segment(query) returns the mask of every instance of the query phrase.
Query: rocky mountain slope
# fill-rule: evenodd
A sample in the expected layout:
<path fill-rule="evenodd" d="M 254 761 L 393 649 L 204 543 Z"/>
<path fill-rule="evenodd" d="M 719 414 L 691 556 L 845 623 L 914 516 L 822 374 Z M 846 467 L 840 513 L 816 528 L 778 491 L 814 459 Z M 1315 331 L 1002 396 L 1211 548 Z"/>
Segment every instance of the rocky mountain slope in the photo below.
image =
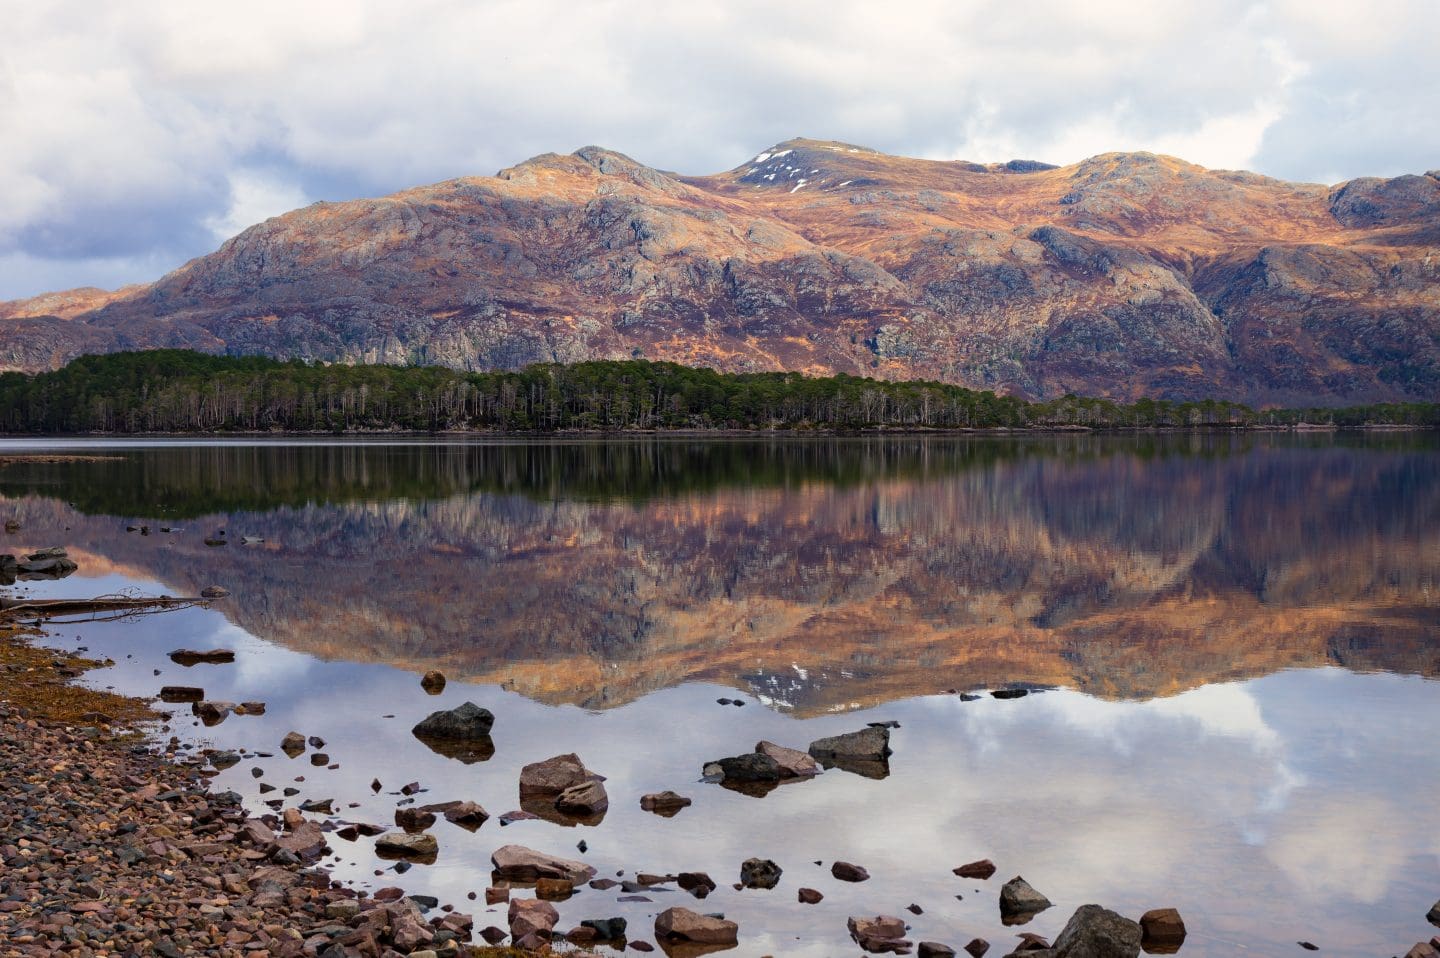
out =
<path fill-rule="evenodd" d="M 1283 182 L 1250 173 L 1208 170 L 1171 157 L 1108 153 L 1065 168 L 1024 161 L 993 165 L 900 158 L 841 143 L 793 139 L 728 172 L 699 178 L 663 173 L 599 147 L 537 157 L 490 177 L 461 178 L 376 199 L 317 204 L 259 224 L 154 283 L 110 293 L 80 290 L 0 305 L 0 368 L 49 369 L 85 352 L 166 346 L 345 362 L 421 362 L 478 370 L 538 362 L 641 356 L 740 371 L 777 369 L 935 379 L 1043 398 L 1075 393 L 1123 397 L 1226 398 L 1291 403 L 1440 398 L 1440 172 L 1327 186 Z"/>

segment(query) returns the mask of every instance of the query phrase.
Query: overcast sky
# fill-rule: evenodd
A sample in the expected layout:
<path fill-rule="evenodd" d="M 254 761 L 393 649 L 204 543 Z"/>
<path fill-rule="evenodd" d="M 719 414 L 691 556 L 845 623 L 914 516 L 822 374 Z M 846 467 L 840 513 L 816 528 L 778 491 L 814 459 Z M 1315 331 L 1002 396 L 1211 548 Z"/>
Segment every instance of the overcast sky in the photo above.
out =
<path fill-rule="evenodd" d="M 498 0 L 131 2 L 0 0 L 0 300 L 77 286 L 149 281 L 261 219 L 310 202 L 374 195 L 461 175 L 488 174 L 538 153 L 599 143 L 661 168 L 701 174 L 730 168 L 778 140 L 800 135 L 850 141 L 897 154 L 988 161 L 1025 157 L 1066 164 L 1111 149 L 1164 151 L 1211 167 L 1246 168 L 1285 178 L 1325 182 L 1440 168 L 1440 4 L 1435 1 L 1207 0 L 1203 3 L 1057 0 Z"/>

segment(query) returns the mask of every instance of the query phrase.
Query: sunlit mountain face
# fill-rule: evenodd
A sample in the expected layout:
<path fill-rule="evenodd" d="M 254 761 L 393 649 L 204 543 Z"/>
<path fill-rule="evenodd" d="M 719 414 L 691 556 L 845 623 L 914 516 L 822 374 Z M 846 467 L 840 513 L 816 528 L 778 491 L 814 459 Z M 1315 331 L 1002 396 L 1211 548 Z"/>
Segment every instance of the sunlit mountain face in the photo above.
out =
<path fill-rule="evenodd" d="M 1404 436 L 1355 440 L 1188 436 L 1143 439 L 654 441 L 535 444 L 163 445 L 105 450 L 99 462 L 15 463 L 0 470 L 0 513 L 22 523 L 0 552 L 66 544 L 84 576 L 122 575 L 187 595 L 217 583 L 233 593 L 215 608 L 253 636 L 325 658 L 385 663 L 502 685 L 539 701 L 606 709 L 683 682 L 703 680 L 750 692 L 774 708 L 802 715 L 855 709 L 917 695 L 1013 687 L 1070 687 L 1108 699 L 1152 699 L 1211 683 L 1318 665 L 1436 676 L 1440 659 L 1440 462 L 1431 439 Z"/>

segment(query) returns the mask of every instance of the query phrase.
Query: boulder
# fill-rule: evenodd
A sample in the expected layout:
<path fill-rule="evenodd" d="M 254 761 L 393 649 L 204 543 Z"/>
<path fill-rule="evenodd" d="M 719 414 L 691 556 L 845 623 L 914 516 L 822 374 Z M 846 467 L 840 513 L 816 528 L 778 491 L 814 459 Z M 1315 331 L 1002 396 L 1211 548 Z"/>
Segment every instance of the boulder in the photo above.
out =
<path fill-rule="evenodd" d="M 1139 922 L 1142 933 L 1142 946 L 1149 952 L 1155 953 L 1162 948 L 1177 947 L 1183 943 L 1187 934 L 1185 925 L 1178 911 L 1172 908 L 1150 910 L 1143 914 Z"/>
<path fill-rule="evenodd" d="M 881 915 L 873 917 L 849 917 L 847 924 L 851 937 L 863 950 L 873 953 L 885 953 L 908 954 L 914 945 L 904 937 L 906 929 L 904 921 L 897 917 Z"/>
<path fill-rule="evenodd" d="M 438 812 L 444 817 L 446 821 L 471 831 L 479 828 L 490 817 L 487 811 L 477 803 L 470 801 L 458 801 L 443 804 L 443 806 L 426 806 L 425 810 Z"/>
<path fill-rule="evenodd" d="M 464 741 L 488 738 L 494 723 L 494 717 L 491 712 L 469 701 L 453 709 L 434 711 L 412 728 L 412 734 L 421 739 L 454 740 Z"/>
<path fill-rule="evenodd" d="M 555 808 L 563 814 L 582 817 L 599 815 L 608 809 L 608 796 L 602 783 L 597 779 L 570 786 L 558 795 L 555 801 Z"/>
<path fill-rule="evenodd" d="M 424 831 L 435 824 L 436 818 L 434 813 L 424 809 L 412 807 L 403 807 L 395 809 L 394 816 L 395 824 L 407 832 L 413 833 Z"/>
<path fill-rule="evenodd" d="M 425 673 L 420 682 L 422 688 L 427 694 L 434 695 L 440 694 L 444 689 L 447 683 L 447 679 L 443 673 L 437 670 L 430 670 Z"/>
<path fill-rule="evenodd" d="M 535 884 L 536 898 L 548 901 L 566 901 L 574 894 L 574 883 L 568 879 L 554 878 L 539 878 Z"/>
<path fill-rule="evenodd" d="M 994 875 L 996 868 L 993 862 L 988 859 L 984 859 L 960 866 L 953 870 L 954 874 L 960 877 L 970 879 L 987 880 Z"/>
<path fill-rule="evenodd" d="M 760 741 L 755 748 L 755 752 L 767 756 L 776 762 L 780 769 L 783 777 L 791 778 L 808 777 L 820 774 L 822 769 L 818 762 L 807 753 L 775 744 L 767 741 Z"/>
<path fill-rule="evenodd" d="M 717 781 L 742 783 L 765 782 L 777 782 L 786 777 L 777 761 L 768 755 L 756 752 L 721 759 L 706 763 L 703 768 L 703 776 L 707 779 Z"/>
<path fill-rule="evenodd" d="M 703 915 L 682 907 L 672 907 L 657 915 L 654 926 L 656 939 L 669 942 L 689 942 L 702 945 L 735 945 L 738 941 L 738 926 L 735 922 L 707 915 Z"/>
<path fill-rule="evenodd" d="M 1086 904 L 1076 910 L 1050 948 L 1056 958 L 1138 958 L 1141 949 L 1142 931 L 1138 923 L 1095 904 Z"/>
<path fill-rule="evenodd" d="M 774 861 L 755 858 L 751 858 L 743 862 L 740 871 L 740 882 L 742 886 L 748 888 L 771 889 L 777 886 L 783 871 Z"/>
<path fill-rule="evenodd" d="M 589 782 L 601 782 L 605 778 L 587 769 L 577 755 L 569 753 L 526 765 L 521 770 L 519 789 L 521 799 L 555 799 L 568 789 Z"/>
<path fill-rule="evenodd" d="M 809 753 L 825 768 L 837 768 L 870 778 L 881 779 L 889 776 L 888 758 L 892 754 L 889 744 L 890 729 L 883 727 L 867 727 L 862 730 L 817 740 L 809 746 Z"/>
<path fill-rule="evenodd" d="M 508 917 L 512 938 L 518 940 L 532 934 L 537 934 L 545 938 L 549 937 L 559 919 L 559 915 L 555 907 L 548 902 L 532 899 L 512 899 L 509 904 Z"/>
<path fill-rule="evenodd" d="M 593 930 L 596 940 L 607 941 L 623 941 L 626 937 L 628 923 L 624 917 L 613 917 L 605 919 L 587 919 L 581 921 L 581 926 Z"/>
<path fill-rule="evenodd" d="M 168 656 L 171 660 L 183 666 L 189 667 L 199 664 L 226 664 L 235 662 L 235 652 L 230 649 L 195 650 L 182 648 L 169 652 Z"/>
<path fill-rule="evenodd" d="M 649 811 L 664 817 L 672 817 L 682 809 L 691 805 L 693 800 L 668 790 L 663 792 L 643 795 L 640 800 L 640 806 L 642 810 Z"/>
<path fill-rule="evenodd" d="M 586 864 L 549 855 L 518 845 L 506 845 L 496 850 L 492 855 L 492 864 L 499 878 L 512 881 L 534 882 L 540 878 L 563 878 L 577 884 L 587 881 L 595 876 L 595 869 Z"/>
<path fill-rule="evenodd" d="M 1024 924 L 1036 915 L 1052 906 L 1051 902 L 1031 886 L 1021 876 L 1016 876 L 1004 885 L 1000 891 L 999 904 L 1002 921 L 1007 925 Z"/>
<path fill-rule="evenodd" d="M 387 859 L 398 859 L 410 861 L 433 862 L 438 854 L 438 843 L 434 837 L 425 833 L 388 833 L 379 837 L 374 845 L 378 856 Z"/>
<path fill-rule="evenodd" d="M 870 877 L 868 871 L 861 866 L 846 862 L 837 861 L 832 866 L 832 876 L 838 880 L 855 883 L 867 881 Z"/>

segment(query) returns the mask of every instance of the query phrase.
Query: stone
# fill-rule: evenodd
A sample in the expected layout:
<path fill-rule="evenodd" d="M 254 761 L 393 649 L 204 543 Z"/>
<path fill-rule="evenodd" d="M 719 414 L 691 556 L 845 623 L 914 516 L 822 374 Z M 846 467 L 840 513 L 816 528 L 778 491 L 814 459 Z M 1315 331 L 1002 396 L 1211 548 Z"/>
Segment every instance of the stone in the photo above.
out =
<path fill-rule="evenodd" d="M 507 932 L 497 926 L 488 926 L 481 930 L 479 934 L 487 943 L 493 946 L 497 945 L 507 937 Z"/>
<path fill-rule="evenodd" d="M 1029 690 L 1024 688 L 1013 688 L 1009 689 L 999 689 L 991 692 L 992 697 L 1002 700 L 1013 699 L 1024 697 L 1029 694 Z"/>
<path fill-rule="evenodd" d="M 953 870 L 954 874 L 962 878 L 982 880 L 987 880 L 994 875 L 996 868 L 993 862 L 988 859 L 984 859 L 959 866 Z"/>
<path fill-rule="evenodd" d="M 183 666 L 189 667 L 199 664 L 226 664 L 235 662 L 235 652 L 230 649 L 195 650 L 182 648 L 169 652 L 168 656 L 171 660 Z"/>
<path fill-rule="evenodd" d="M 704 899 L 712 892 L 716 890 L 717 886 L 707 873 L 701 872 L 680 872 L 676 878 L 677 883 L 681 889 L 688 892 L 697 899 Z"/>
<path fill-rule="evenodd" d="M 414 861 L 432 861 L 438 856 L 438 842 L 433 836 L 426 833 L 411 834 L 407 833 L 389 833 L 379 837 L 375 844 L 376 854 L 383 858 L 398 859 Z"/>
<path fill-rule="evenodd" d="M 1035 933 L 1025 932 L 1018 935 L 1020 942 L 1013 951 L 1011 955 L 1020 955 L 1033 956 L 1033 958 L 1054 958 L 1050 954 L 1050 942 L 1045 938 Z M 1047 952 L 1047 956 L 1040 956 L 1035 953 L 1042 952 Z"/>
<path fill-rule="evenodd" d="M 823 772 L 820 764 L 811 756 L 805 752 L 785 747 L 766 741 L 761 741 L 755 746 L 755 751 L 774 760 L 779 767 L 783 777 L 794 778 L 815 776 Z"/>
<path fill-rule="evenodd" d="M 988 951 L 990 947 L 989 943 L 985 939 L 979 938 L 974 938 L 963 949 L 974 958 L 982 958 Z"/>
<path fill-rule="evenodd" d="M 192 713 L 201 719 L 202 724 L 209 727 L 222 723 L 237 707 L 236 703 L 216 701 L 201 701 L 193 703 L 191 707 Z"/>
<path fill-rule="evenodd" d="M 597 780 L 590 780 L 579 784 L 573 785 L 561 792 L 555 800 L 555 808 L 563 814 L 578 816 L 591 816 L 600 814 L 608 809 L 608 796 L 602 783 Z"/>
<path fill-rule="evenodd" d="M 412 728 L 412 734 L 421 739 L 448 740 L 478 740 L 488 738 L 494 723 L 494 717 L 491 712 L 470 702 L 466 702 L 457 708 L 432 712 Z"/>
<path fill-rule="evenodd" d="M 556 878 L 539 878 L 535 884 L 535 893 L 537 898 L 548 901 L 566 901 L 574 894 L 574 882 L 568 879 Z"/>
<path fill-rule="evenodd" d="M 885 953 L 908 954 L 914 945 L 904 937 L 906 929 L 904 921 L 898 917 L 880 915 L 872 917 L 849 917 L 847 924 L 851 937 L 863 950 L 873 953 Z"/>
<path fill-rule="evenodd" d="M 779 764 L 773 757 L 757 752 L 725 758 L 706 763 L 703 769 L 703 777 L 713 780 L 745 783 L 750 782 L 777 782 L 785 777 Z"/>
<path fill-rule="evenodd" d="M 479 828 L 490 817 L 487 811 L 477 803 L 470 801 L 461 801 L 452 804 L 440 811 L 446 821 L 471 831 Z"/>
<path fill-rule="evenodd" d="M 605 919 L 583 919 L 580 925 L 593 931 L 597 940 L 606 941 L 620 941 L 626 938 L 628 924 L 626 919 L 622 917 L 614 917 Z"/>
<path fill-rule="evenodd" d="M 491 905 L 508 902 L 510 894 L 509 887 L 496 887 L 492 886 L 487 888 L 485 892 L 485 900 L 487 905 Z"/>
<path fill-rule="evenodd" d="M 955 950 L 949 946 L 942 943 L 927 941 L 922 941 L 918 943 L 917 952 L 918 958 L 953 958 L 956 954 Z"/>
<path fill-rule="evenodd" d="M 1410 950 L 1406 952 L 1404 958 L 1440 958 L 1440 948 L 1435 947 L 1437 946 L 1433 942 L 1420 942 L 1415 944 Z"/>
<path fill-rule="evenodd" d="M 1004 885 L 1000 891 L 999 904 L 1002 921 L 1007 925 L 1024 924 L 1036 915 L 1052 906 L 1051 902 L 1031 886 L 1021 876 L 1016 876 Z"/>
<path fill-rule="evenodd" d="M 892 754 L 889 744 L 889 728 L 868 727 L 855 732 L 819 739 L 811 743 L 808 750 L 811 756 L 823 762 L 840 758 L 850 758 L 866 760 L 883 760 Z"/>
<path fill-rule="evenodd" d="M 838 880 L 855 883 L 867 881 L 870 877 L 868 871 L 860 866 L 846 862 L 837 861 L 831 867 L 832 876 Z"/>
<path fill-rule="evenodd" d="M 208 599 L 219 599 L 227 597 L 231 594 L 229 590 L 223 587 L 213 585 L 203 588 L 199 593 L 201 598 Z"/>
<path fill-rule="evenodd" d="M 885 779 L 890 773 L 888 759 L 892 753 L 889 744 L 890 728 L 868 726 L 860 731 L 820 739 L 810 744 L 808 751 L 825 769 L 836 768 L 873 779 Z"/>
<path fill-rule="evenodd" d="M 777 864 L 770 860 L 751 858 L 742 863 L 740 874 L 740 883 L 744 888 L 773 889 L 778 883 L 783 871 Z"/>
<path fill-rule="evenodd" d="M 569 753 L 526 765 L 521 770 L 519 790 L 522 802 L 527 799 L 556 799 L 569 788 L 591 782 L 603 781 L 604 777 L 596 774 L 587 769 L 577 755 Z"/>
<path fill-rule="evenodd" d="M 666 817 L 672 817 L 682 809 L 691 805 L 693 800 L 668 790 L 660 793 L 652 793 L 643 795 L 640 800 L 640 807 L 644 810 Z"/>
<path fill-rule="evenodd" d="M 1139 922 L 1142 932 L 1142 946 L 1149 950 L 1156 946 L 1177 946 L 1183 943 L 1187 934 L 1185 925 L 1178 911 L 1173 908 L 1152 909 L 1142 915 Z"/>
<path fill-rule="evenodd" d="M 1437 901 L 1429 910 L 1426 916 L 1427 920 L 1433 925 L 1440 927 L 1440 901 Z"/>
<path fill-rule="evenodd" d="M 174 704 L 187 703 L 198 703 L 204 699 L 204 690 L 197 687 L 175 686 L 163 686 L 158 694 L 162 702 Z"/>
<path fill-rule="evenodd" d="M 407 832 L 420 832 L 432 827 L 437 819 L 434 813 L 423 809 L 412 807 L 404 807 L 395 809 L 394 816 L 395 824 Z"/>
<path fill-rule="evenodd" d="M 446 676 L 441 672 L 437 670 L 430 670 L 425 673 L 422 678 L 420 683 L 422 688 L 427 694 L 434 695 L 440 694 L 444 689 L 447 683 Z"/>
<path fill-rule="evenodd" d="M 815 889 L 801 887 L 798 892 L 798 902 L 804 904 L 817 904 L 822 901 L 824 897 L 822 893 Z"/>
<path fill-rule="evenodd" d="M 548 902 L 532 899 L 512 899 L 509 904 L 508 917 L 512 938 L 519 940 L 530 934 L 538 934 L 546 938 L 550 935 L 559 919 L 558 911 Z"/>
<path fill-rule="evenodd" d="M 280 744 L 280 750 L 290 757 L 293 758 L 304 752 L 306 748 L 305 738 L 300 733 L 292 731 L 286 734 Z"/>
<path fill-rule="evenodd" d="M 1051 950 L 1057 958 L 1136 958 L 1140 954 L 1142 939 L 1141 926 L 1136 922 L 1095 904 L 1086 904 L 1077 909 L 1052 945 Z"/>
<path fill-rule="evenodd" d="M 669 942 L 688 942 L 701 945 L 734 945 L 738 943 L 738 926 L 735 922 L 708 915 L 703 915 L 682 907 L 672 907 L 658 914 L 655 919 L 654 932 L 658 940 Z"/>
<path fill-rule="evenodd" d="M 512 881 L 534 882 L 541 878 L 564 878 L 577 885 L 595 877 L 595 869 L 586 864 L 549 855 L 518 845 L 501 846 L 492 855 L 492 864 L 499 878 Z"/>

